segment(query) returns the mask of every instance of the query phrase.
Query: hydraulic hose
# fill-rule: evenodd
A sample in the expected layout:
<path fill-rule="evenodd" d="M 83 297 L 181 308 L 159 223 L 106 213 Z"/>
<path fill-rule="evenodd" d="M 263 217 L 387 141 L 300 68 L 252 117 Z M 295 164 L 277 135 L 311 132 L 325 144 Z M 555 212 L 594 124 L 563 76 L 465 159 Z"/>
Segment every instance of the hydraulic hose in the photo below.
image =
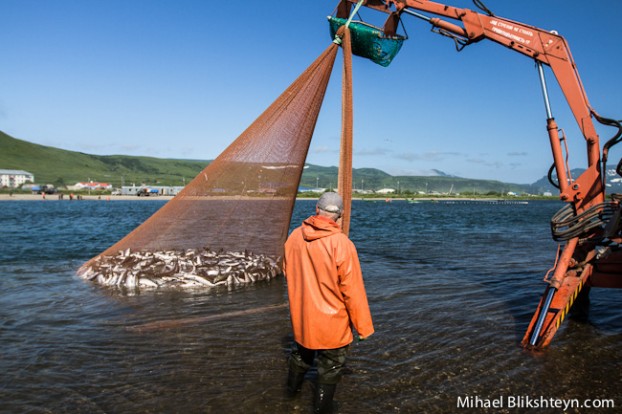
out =
<path fill-rule="evenodd" d="M 560 188 L 559 182 L 555 182 L 553 179 L 553 174 L 555 170 L 555 164 L 553 163 L 550 168 L 548 172 L 547 176 L 549 183 L 559 190 Z"/>
<path fill-rule="evenodd" d="M 593 111 L 592 113 L 596 120 L 603 125 L 617 127 L 618 129 L 617 133 L 610 139 L 604 144 L 602 154 L 602 163 L 603 171 L 606 171 L 608 156 L 609 149 L 622 141 L 622 120 L 616 120 L 602 117 Z M 622 158 L 621 158 L 616 168 L 616 173 L 622 177 Z M 605 185 L 605 176 L 603 173 L 603 185 Z"/>
<path fill-rule="evenodd" d="M 598 227 L 602 227 L 609 222 L 616 210 L 617 206 L 610 202 L 604 202 L 591 207 L 577 215 L 574 210 L 573 206 L 569 204 L 560 209 L 551 219 L 551 228 L 553 239 L 557 241 L 565 241 L 586 234 L 588 231 Z"/>

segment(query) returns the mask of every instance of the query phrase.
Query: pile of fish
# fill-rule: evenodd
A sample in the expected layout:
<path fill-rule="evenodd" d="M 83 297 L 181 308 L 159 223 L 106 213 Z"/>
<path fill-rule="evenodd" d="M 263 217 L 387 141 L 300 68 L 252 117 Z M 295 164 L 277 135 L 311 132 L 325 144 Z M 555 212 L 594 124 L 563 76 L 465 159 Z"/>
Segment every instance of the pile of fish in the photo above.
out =
<path fill-rule="evenodd" d="M 184 251 L 132 252 L 129 249 L 119 251 L 117 255 L 97 257 L 78 271 L 79 277 L 107 286 L 116 286 L 132 288 L 169 288 L 189 288 L 242 285 L 272 279 L 281 273 L 280 260 L 271 256 L 254 254 L 247 252 L 215 251 L 204 249 L 188 249 Z"/>

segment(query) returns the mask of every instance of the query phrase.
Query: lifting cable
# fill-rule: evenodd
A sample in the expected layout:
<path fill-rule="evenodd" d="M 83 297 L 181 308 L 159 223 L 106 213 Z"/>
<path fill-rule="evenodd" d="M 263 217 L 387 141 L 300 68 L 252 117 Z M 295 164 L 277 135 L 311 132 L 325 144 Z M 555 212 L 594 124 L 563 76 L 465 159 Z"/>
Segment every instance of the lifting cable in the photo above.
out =
<path fill-rule="evenodd" d="M 353 17 L 358 13 L 358 11 L 364 2 L 364 0 L 359 0 L 354 9 L 350 15 L 348 19 L 344 25 L 344 28 L 347 29 L 352 21 Z M 336 35 L 334 40 L 332 41 L 340 46 L 342 44 L 342 40 L 340 36 Z"/>

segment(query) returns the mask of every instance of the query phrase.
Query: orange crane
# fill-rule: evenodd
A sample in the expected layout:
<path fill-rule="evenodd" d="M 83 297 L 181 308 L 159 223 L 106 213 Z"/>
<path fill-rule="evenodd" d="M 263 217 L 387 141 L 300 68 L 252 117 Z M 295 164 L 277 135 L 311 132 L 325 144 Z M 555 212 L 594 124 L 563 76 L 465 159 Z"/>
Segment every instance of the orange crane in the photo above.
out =
<path fill-rule="evenodd" d="M 341 0 L 337 7 L 336 18 L 347 19 L 354 4 L 387 13 L 388 17 L 381 31 L 385 39 L 397 39 L 396 30 L 403 14 L 407 14 L 429 22 L 434 32 L 452 38 L 459 49 L 486 39 L 497 43 L 534 60 L 537 66 L 546 110 L 548 135 L 553 157 L 553 164 L 548 174 L 550 182 L 559 189 L 559 196 L 566 204 L 551 220 L 552 236 L 560 245 L 554 266 L 544 278 L 547 285 L 521 343 L 525 348 L 540 349 L 547 347 L 575 302 L 587 302 L 590 287 L 622 288 L 622 194 L 606 194 L 605 177 L 602 171 L 606 168 L 609 149 L 621 141 L 622 129 L 620 121 L 601 117 L 590 105 L 566 40 L 557 33 L 496 16 L 479 0 L 473 0 L 481 12 L 451 6 L 427 0 Z M 571 175 L 567 160 L 566 138 L 556 123 L 551 110 L 543 66 L 550 67 L 567 101 L 587 145 L 587 169 L 575 179 Z M 594 120 L 617 129 L 614 136 L 601 147 L 600 140 L 595 128 Z M 622 158 L 615 169 L 622 176 Z M 353 53 L 364 48 L 353 47 Z"/>

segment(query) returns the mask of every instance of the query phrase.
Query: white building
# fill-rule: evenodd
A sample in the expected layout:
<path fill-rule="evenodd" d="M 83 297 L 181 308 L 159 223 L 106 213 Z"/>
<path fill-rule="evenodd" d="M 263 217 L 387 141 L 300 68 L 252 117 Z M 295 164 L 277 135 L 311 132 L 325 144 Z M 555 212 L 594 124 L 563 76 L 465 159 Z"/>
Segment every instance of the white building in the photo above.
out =
<path fill-rule="evenodd" d="M 11 188 L 17 188 L 24 184 L 28 182 L 34 183 L 34 175 L 26 171 L 20 170 L 16 170 L 0 169 L 0 188 L 8 187 Z"/>
<path fill-rule="evenodd" d="M 138 195 L 140 191 L 140 193 L 144 195 L 156 195 L 175 196 L 185 187 L 181 186 L 147 186 L 145 185 L 137 186 L 121 186 L 121 195 Z"/>
<path fill-rule="evenodd" d="M 112 189 L 112 184 L 108 183 L 100 182 L 88 181 L 90 182 L 79 182 L 72 186 L 68 186 L 68 190 L 108 190 Z"/>

